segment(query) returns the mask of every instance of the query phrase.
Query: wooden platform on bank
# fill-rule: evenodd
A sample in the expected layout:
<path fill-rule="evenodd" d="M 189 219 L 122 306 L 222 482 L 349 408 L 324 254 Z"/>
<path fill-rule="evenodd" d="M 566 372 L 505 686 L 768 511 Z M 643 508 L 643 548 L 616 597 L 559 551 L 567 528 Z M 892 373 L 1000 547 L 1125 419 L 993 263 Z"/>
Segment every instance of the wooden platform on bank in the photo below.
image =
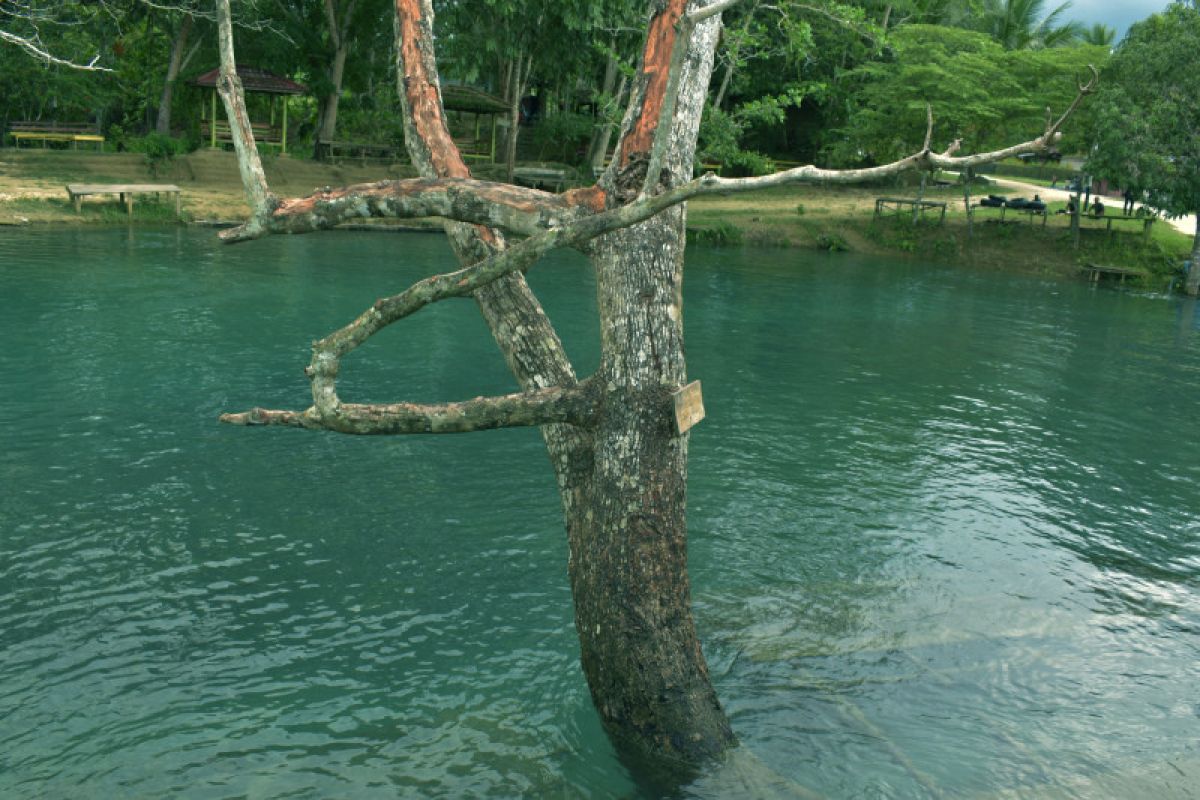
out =
<path fill-rule="evenodd" d="M 1079 267 L 1085 273 L 1090 283 L 1098 283 L 1102 276 L 1117 279 L 1120 283 L 1124 283 L 1126 278 L 1141 278 L 1147 276 L 1144 271 L 1135 269 L 1106 265 L 1088 263 Z"/>
<path fill-rule="evenodd" d="M 133 205 L 133 195 L 138 194 L 154 194 L 159 197 L 163 193 L 174 194 L 177 219 L 181 214 L 181 190 L 177 185 L 143 184 L 69 184 L 66 188 L 77 212 L 82 213 L 82 198 L 86 196 L 99 195 L 119 195 L 121 201 L 126 207 L 128 215 L 132 215 Z"/>

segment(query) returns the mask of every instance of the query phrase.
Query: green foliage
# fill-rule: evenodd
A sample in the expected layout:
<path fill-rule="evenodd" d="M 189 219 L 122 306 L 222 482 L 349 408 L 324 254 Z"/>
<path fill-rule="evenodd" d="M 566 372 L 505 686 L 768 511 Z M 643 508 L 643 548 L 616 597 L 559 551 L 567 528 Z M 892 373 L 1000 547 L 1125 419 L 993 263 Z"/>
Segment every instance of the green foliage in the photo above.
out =
<path fill-rule="evenodd" d="M 578 165 L 583 155 L 595 124 L 592 116 L 566 112 L 561 112 L 545 116 L 532 130 L 532 138 L 537 147 L 540 159 Z"/>
<path fill-rule="evenodd" d="M 964 152 L 976 152 L 1031 138 L 1045 128 L 1045 108 L 1064 110 L 1076 92 L 1074 75 L 1083 71 L 1088 63 L 1103 63 L 1106 53 L 1103 48 L 1079 47 L 1017 52 L 1007 51 L 983 33 L 937 26 L 908 25 L 892 35 L 890 57 L 868 63 L 849 73 L 852 111 L 836 142 L 827 151 L 831 159 L 840 164 L 885 163 L 920 150 L 927 128 L 927 103 L 935 121 L 933 148 L 942 151 L 954 140 L 962 140 Z"/>
<path fill-rule="evenodd" d="M 744 234 L 740 228 L 728 222 L 719 222 L 711 228 L 689 228 L 687 234 L 689 243 L 718 247 L 725 246 L 737 246 L 743 244 Z"/>
<path fill-rule="evenodd" d="M 745 119 L 735 114 L 730 114 L 710 105 L 705 108 L 700 128 L 697 149 L 697 158 L 700 163 L 719 162 L 729 174 L 762 175 L 773 171 L 773 163 L 768 157 L 758 152 L 742 149 L 741 142 L 748 124 Z"/>
<path fill-rule="evenodd" d="M 1094 103 L 1091 132 L 1096 144 L 1087 165 L 1094 174 L 1135 190 L 1147 190 L 1151 204 L 1175 215 L 1200 210 L 1200 100 L 1195 87 L 1195 77 L 1200 71 L 1200 10 L 1176 2 L 1170 8 L 1133 26 L 1115 52 L 1104 73 Z"/>
<path fill-rule="evenodd" d="M 823 232 L 817 236 L 816 241 L 817 246 L 822 249 L 831 252 L 847 252 L 850 248 L 844 237 L 834 232 Z"/>

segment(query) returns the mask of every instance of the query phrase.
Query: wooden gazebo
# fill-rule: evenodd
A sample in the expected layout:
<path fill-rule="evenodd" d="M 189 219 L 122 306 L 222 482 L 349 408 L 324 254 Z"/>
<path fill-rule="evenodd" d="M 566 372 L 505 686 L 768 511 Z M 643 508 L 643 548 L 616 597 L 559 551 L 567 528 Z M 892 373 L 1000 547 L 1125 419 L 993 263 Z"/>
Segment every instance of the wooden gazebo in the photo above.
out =
<path fill-rule="evenodd" d="M 447 111 L 473 114 L 473 136 L 456 131 L 454 138 L 464 159 L 495 162 L 497 143 L 497 117 L 510 113 L 510 108 L 503 99 L 476 88 L 464 85 L 445 84 L 441 87 L 444 107 Z M 482 118 L 490 116 L 490 136 L 483 139 Z"/>
<path fill-rule="evenodd" d="M 288 119 L 288 97 L 307 93 L 307 87 L 288 79 L 260 69 L 238 66 L 237 72 L 246 93 L 258 93 L 270 95 L 270 123 L 251 123 L 256 142 L 280 146 L 282 154 L 287 152 Z M 192 80 L 194 85 L 211 90 L 210 110 L 206 120 L 205 107 L 201 107 L 201 137 L 209 139 L 211 147 L 216 148 L 219 142 L 232 142 L 228 121 L 218 114 L 218 100 L 216 86 L 220 69 L 214 69 Z M 276 129 L 276 101 L 277 97 L 282 107 L 282 126 Z"/>

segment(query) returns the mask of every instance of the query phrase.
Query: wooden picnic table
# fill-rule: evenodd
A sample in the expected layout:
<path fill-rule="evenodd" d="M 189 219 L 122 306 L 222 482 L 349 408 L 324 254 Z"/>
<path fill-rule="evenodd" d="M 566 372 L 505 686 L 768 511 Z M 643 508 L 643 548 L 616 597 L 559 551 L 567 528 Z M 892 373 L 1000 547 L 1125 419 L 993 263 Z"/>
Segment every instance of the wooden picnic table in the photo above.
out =
<path fill-rule="evenodd" d="M 1151 229 L 1157 217 L 1150 215 L 1137 216 L 1117 215 L 1104 215 L 1098 216 L 1085 214 L 1080 217 L 1081 220 L 1087 219 L 1097 221 L 1104 220 L 1106 223 L 1106 230 L 1110 235 L 1112 231 L 1114 222 L 1122 223 L 1126 222 L 1141 223 L 1143 227 L 1143 235 L 1148 237 Z"/>
<path fill-rule="evenodd" d="M 914 216 L 918 213 L 923 217 L 926 209 L 940 209 L 939 224 L 944 222 L 946 214 L 947 203 L 909 198 L 879 197 L 876 201 L 875 208 L 875 216 L 879 217 L 890 208 L 894 208 L 897 216 L 906 208 L 912 212 Z"/>
<path fill-rule="evenodd" d="M 322 155 L 332 160 L 341 157 L 357 158 L 364 163 L 370 158 L 384 160 L 393 160 L 395 156 L 395 148 L 388 144 L 382 144 L 323 140 L 319 142 L 318 148 Z"/>
<path fill-rule="evenodd" d="M 1040 216 L 1043 221 L 1043 227 L 1047 226 L 1048 214 L 1047 209 L 1035 209 L 1016 207 L 1010 207 L 1006 205 L 987 205 L 980 203 L 976 203 L 971 206 L 973 210 L 984 208 L 989 209 L 1000 209 L 1000 222 L 1004 222 L 1007 212 L 1011 211 L 1014 213 L 1023 213 L 1028 215 L 1031 226 L 1035 217 Z"/>
<path fill-rule="evenodd" d="M 78 149 L 78 142 L 95 143 L 102 152 L 105 139 L 94 125 L 31 121 L 14 121 L 9 123 L 9 135 L 13 138 L 16 148 L 24 141 L 41 141 L 43 148 L 47 148 L 49 142 L 69 142 L 73 149 Z"/>
<path fill-rule="evenodd" d="M 120 196 L 120 201 L 126 206 L 128 215 L 132 215 L 134 194 L 174 194 L 175 200 L 175 207 L 177 218 L 181 216 L 181 189 L 176 185 L 152 184 L 69 184 L 66 188 L 77 212 L 82 213 L 82 197 L 93 195 L 115 194 Z"/>

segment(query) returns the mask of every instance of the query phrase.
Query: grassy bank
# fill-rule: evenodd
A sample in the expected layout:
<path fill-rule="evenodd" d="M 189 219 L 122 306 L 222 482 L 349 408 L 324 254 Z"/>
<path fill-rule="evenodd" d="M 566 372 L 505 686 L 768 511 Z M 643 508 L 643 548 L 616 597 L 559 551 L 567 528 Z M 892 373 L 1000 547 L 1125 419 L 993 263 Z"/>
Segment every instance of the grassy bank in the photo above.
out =
<path fill-rule="evenodd" d="M 1102 263 L 1144 270 L 1146 288 L 1164 288 L 1181 260 L 1190 252 L 1191 240 L 1164 224 L 1155 224 L 1148 243 L 1139 232 L 1124 230 L 1108 235 L 1098 221 L 1085 220 L 1080 250 L 1073 249 L 1067 216 L 1053 214 L 1044 228 L 1023 220 L 1001 224 L 992 210 L 979 213 L 970 235 L 959 188 L 945 187 L 926 191 L 925 198 L 948 202 L 945 224 L 919 220 L 915 225 L 909 215 L 879 219 L 873 215 L 877 195 L 914 196 L 915 189 L 791 186 L 749 194 L 702 197 L 689 203 L 689 238 L 697 244 L 723 246 L 751 245 L 806 248 L 911 258 L 989 269 L 1072 276 L 1082 263 Z M 139 154 L 0 149 L 0 224 L 127 224 L 130 219 L 115 197 L 88 198 L 77 215 L 64 190 L 67 183 L 172 183 L 182 187 L 184 222 L 237 221 L 248 214 L 233 153 L 205 150 L 157 163 Z M 281 195 L 301 196 L 318 188 L 414 175 L 409 165 L 329 165 L 296 158 L 272 157 L 264 165 L 270 184 Z M 174 201 L 137 197 L 132 218 L 135 223 L 162 224 L 175 222 Z"/>
<path fill-rule="evenodd" d="M 959 187 L 950 187 L 927 191 L 924 198 L 948 203 L 945 222 L 939 224 L 936 212 L 914 223 L 909 213 L 874 218 L 875 199 L 880 196 L 915 196 L 914 190 L 792 186 L 749 195 L 700 198 L 689 203 L 689 232 L 693 241 L 725 246 L 737 244 L 841 250 L 1006 271 L 1067 276 L 1077 274 L 1081 264 L 1095 263 L 1133 268 L 1145 272 L 1145 288 L 1164 289 L 1190 252 L 1192 239 L 1156 221 L 1147 240 L 1138 228 L 1122 226 L 1108 234 L 1103 220 L 1083 219 L 1079 250 L 1074 249 L 1068 216 L 1052 213 L 1065 207 L 1064 203 L 1050 203 L 1051 213 L 1043 228 L 1040 216 L 1031 224 L 1026 216 L 1009 214 L 1001 224 L 998 210 L 977 210 L 970 231 Z"/>

